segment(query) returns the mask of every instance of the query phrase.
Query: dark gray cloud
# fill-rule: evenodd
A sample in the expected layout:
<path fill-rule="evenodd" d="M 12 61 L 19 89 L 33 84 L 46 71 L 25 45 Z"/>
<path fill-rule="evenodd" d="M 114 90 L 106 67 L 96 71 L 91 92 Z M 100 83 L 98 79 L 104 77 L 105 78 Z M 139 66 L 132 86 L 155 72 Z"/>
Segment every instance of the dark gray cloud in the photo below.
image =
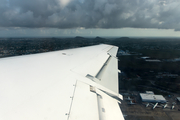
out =
<path fill-rule="evenodd" d="M 180 1 L 178 0 L 28 0 L 30 1 L 22 0 L 0 0 L 0 27 L 16 27 L 39 28 L 61 28 L 59 29 L 68 28 L 75 28 L 79 27 L 88 28 L 121 28 L 125 27 L 142 28 L 148 28 L 169 29 L 180 30 Z"/>

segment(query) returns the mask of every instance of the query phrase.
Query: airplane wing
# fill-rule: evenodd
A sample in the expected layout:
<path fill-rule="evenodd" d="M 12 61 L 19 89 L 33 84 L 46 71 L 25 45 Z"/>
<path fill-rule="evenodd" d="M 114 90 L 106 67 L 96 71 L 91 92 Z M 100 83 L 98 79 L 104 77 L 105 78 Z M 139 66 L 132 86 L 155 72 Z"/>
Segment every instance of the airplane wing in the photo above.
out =
<path fill-rule="evenodd" d="M 103 44 L 94 46 L 71 49 L 37 54 L 3 58 L 0 59 L 0 120 L 111 120 L 124 120 L 122 113 L 119 106 L 119 99 L 122 99 L 122 97 L 119 93 L 118 82 L 118 64 L 116 56 L 117 51 L 119 47 L 108 45 Z"/>

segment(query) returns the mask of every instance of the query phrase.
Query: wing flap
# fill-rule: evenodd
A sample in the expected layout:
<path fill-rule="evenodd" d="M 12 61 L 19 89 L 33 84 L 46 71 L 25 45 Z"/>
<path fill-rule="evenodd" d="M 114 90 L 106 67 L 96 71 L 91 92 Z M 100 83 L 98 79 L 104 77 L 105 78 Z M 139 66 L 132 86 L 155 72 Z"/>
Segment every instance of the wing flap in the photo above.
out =
<path fill-rule="evenodd" d="M 119 106 L 117 100 L 108 95 L 97 88 L 82 82 L 78 81 L 76 86 L 75 93 L 73 98 L 72 105 L 69 115 L 69 119 L 67 120 L 82 120 L 86 119 L 87 120 L 111 120 L 109 119 L 118 120 L 123 120 L 123 116 Z"/>
<path fill-rule="evenodd" d="M 84 83 L 79 81 L 77 81 L 74 97 L 73 96 L 72 100 L 73 98 L 72 105 L 69 115 L 69 120 L 99 120 L 99 115 L 98 111 L 97 98 L 96 94 L 90 90 L 90 85 Z"/>
<path fill-rule="evenodd" d="M 101 91 L 97 89 L 96 91 L 97 93 L 98 98 L 98 102 L 99 112 L 100 120 L 124 120 L 123 115 L 118 104 L 118 101 L 117 100 L 113 98 Z"/>
<path fill-rule="evenodd" d="M 71 70 L 74 72 L 83 76 L 85 76 L 90 79 L 102 85 L 116 93 L 119 93 L 118 82 L 118 67 L 117 58 L 113 56 L 116 56 L 118 48 L 116 47 L 110 46 L 105 49 L 99 54 L 90 60 L 86 62 L 86 63 L 79 66 Z"/>
<path fill-rule="evenodd" d="M 96 81 L 96 82 L 115 92 L 115 93 L 119 93 L 119 91 L 118 84 L 119 86 L 118 79 L 118 72 L 117 63 L 117 59 L 113 57 L 110 57 L 108 61 L 105 64 L 99 73 L 99 74 L 95 77 L 99 79 L 97 80 Z"/>

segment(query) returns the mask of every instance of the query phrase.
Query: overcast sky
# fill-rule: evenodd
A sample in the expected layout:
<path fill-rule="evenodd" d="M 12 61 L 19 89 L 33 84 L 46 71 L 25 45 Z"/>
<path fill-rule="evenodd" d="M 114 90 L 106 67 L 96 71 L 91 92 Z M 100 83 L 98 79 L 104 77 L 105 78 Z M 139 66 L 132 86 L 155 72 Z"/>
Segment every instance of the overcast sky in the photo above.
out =
<path fill-rule="evenodd" d="M 37 36 L 44 37 L 73 36 L 144 36 L 150 36 L 155 37 L 159 36 L 180 37 L 180 0 L 0 0 L 0 37 L 13 37 L 24 36 L 30 37 Z"/>

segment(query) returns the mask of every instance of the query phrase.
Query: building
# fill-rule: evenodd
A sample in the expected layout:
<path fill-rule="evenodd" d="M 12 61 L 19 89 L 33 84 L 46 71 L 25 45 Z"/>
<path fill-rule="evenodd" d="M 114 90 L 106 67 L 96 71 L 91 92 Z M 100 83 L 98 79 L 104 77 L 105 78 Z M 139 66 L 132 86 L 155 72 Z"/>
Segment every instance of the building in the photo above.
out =
<path fill-rule="evenodd" d="M 165 103 L 166 101 L 166 99 L 161 95 L 157 95 L 144 93 L 140 93 L 140 96 L 142 100 L 142 102 L 152 102 L 157 103 L 158 102 Z"/>
<path fill-rule="evenodd" d="M 180 97 L 177 97 L 177 101 L 180 102 Z"/>
<path fill-rule="evenodd" d="M 152 91 L 146 91 L 146 94 L 150 94 L 154 95 L 154 92 Z"/>
<path fill-rule="evenodd" d="M 148 62 L 162 62 L 160 60 L 154 59 L 149 59 L 144 61 Z"/>

